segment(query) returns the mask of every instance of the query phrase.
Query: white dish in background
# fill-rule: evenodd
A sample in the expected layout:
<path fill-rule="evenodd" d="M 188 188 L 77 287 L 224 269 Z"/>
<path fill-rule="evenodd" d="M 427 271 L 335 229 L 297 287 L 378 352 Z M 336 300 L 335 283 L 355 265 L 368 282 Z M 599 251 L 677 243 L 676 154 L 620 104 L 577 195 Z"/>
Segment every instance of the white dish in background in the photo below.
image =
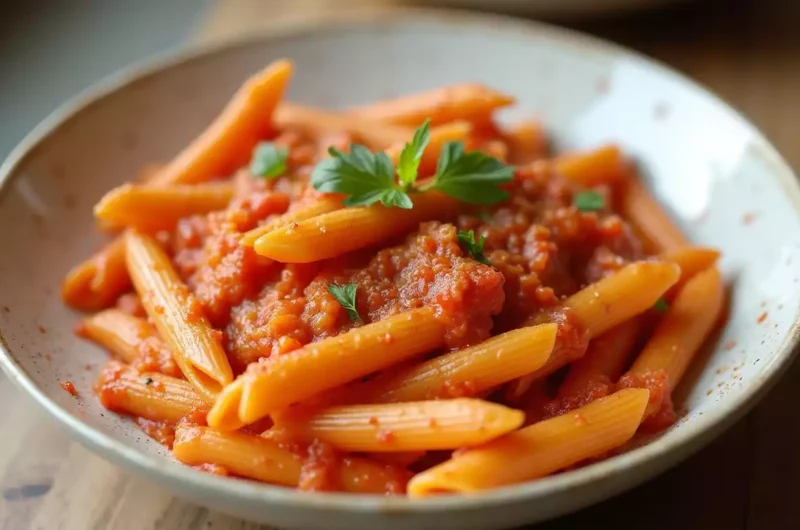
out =
<path fill-rule="evenodd" d="M 176 493 L 214 509 L 261 522 L 285 526 L 360 529 L 489 529 L 538 521 L 586 506 L 643 482 L 694 452 L 750 408 L 788 365 L 797 342 L 800 301 L 800 189 L 791 170 L 754 127 L 719 100 L 680 75 L 619 47 L 552 27 L 499 17 L 410 10 L 329 21 L 316 27 L 288 28 L 248 41 L 179 54 L 146 67 L 134 67 L 92 89 L 59 109 L 16 149 L 0 170 L 3 193 L 0 202 L 0 245 L 0 330 L 4 338 L 2 364 L 9 376 L 85 444 L 107 458 L 170 487 Z M 211 120 L 241 81 L 276 57 L 292 57 L 298 68 L 289 97 L 303 103 L 336 108 L 465 80 L 482 81 L 519 97 L 519 104 L 508 118 L 537 116 L 547 124 L 560 148 L 586 148 L 614 140 L 641 163 L 646 178 L 692 240 L 723 249 L 722 268 L 732 286 L 728 324 L 703 362 L 695 363 L 681 392 L 688 415 L 673 428 L 649 444 L 608 460 L 533 482 L 470 496 L 452 496 L 422 500 L 331 494 L 306 494 L 274 486 L 207 475 L 178 464 L 131 422 L 104 410 L 90 392 L 106 353 L 72 336 L 78 316 L 61 305 L 57 290 L 63 274 L 104 240 L 95 230 L 90 208 L 108 188 L 134 178 L 141 165 L 168 159 Z M 72 380 L 81 396 L 76 400 L 58 385 L 63 380 Z M 769 315 L 761 325 L 755 322 L 764 311 Z"/>

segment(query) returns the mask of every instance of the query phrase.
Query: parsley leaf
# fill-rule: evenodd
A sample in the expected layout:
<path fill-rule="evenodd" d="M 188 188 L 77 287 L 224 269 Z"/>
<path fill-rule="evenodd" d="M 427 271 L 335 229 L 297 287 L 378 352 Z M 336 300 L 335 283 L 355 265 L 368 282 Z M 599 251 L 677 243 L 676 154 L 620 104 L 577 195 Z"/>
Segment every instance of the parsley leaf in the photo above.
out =
<path fill-rule="evenodd" d="M 605 208 L 605 201 L 603 196 L 595 191 L 588 190 L 580 192 L 573 197 L 573 203 L 579 211 L 587 212 L 597 211 Z"/>
<path fill-rule="evenodd" d="M 356 323 L 361 323 L 362 321 L 356 307 L 356 295 L 358 286 L 355 284 L 346 284 L 342 286 L 332 284 L 328 286 L 328 291 L 340 304 L 345 310 L 352 321 Z"/>
<path fill-rule="evenodd" d="M 476 241 L 475 235 L 473 230 L 467 231 L 459 231 L 457 235 L 459 241 L 464 249 L 476 260 L 485 265 L 491 266 L 491 264 L 484 254 L 485 237 L 482 236 Z"/>
<path fill-rule="evenodd" d="M 432 181 L 424 189 L 434 189 L 465 202 L 475 204 L 489 204 L 503 201 L 508 198 L 509 194 L 500 188 L 499 184 L 512 181 L 514 173 L 514 167 L 506 165 L 500 161 L 479 151 L 465 153 L 463 142 L 448 142 L 443 148 L 439 158 L 436 175 Z"/>
<path fill-rule="evenodd" d="M 411 142 L 406 144 L 401 153 L 399 158 L 397 171 L 399 183 L 407 189 L 411 187 L 417 179 L 420 162 L 423 154 L 429 142 L 430 138 L 429 129 L 430 119 L 427 119 L 422 126 L 417 129 Z"/>
<path fill-rule="evenodd" d="M 270 179 L 275 178 L 285 173 L 287 169 L 286 161 L 288 154 L 288 149 L 277 147 L 272 142 L 260 142 L 254 150 L 249 167 L 250 172 L 255 176 Z"/>
<path fill-rule="evenodd" d="M 387 207 L 392 206 L 409 209 L 413 204 L 407 194 L 394 182 L 394 167 L 390 158 L 384 152 L 374 153 L 363 145 L 351 144 L 349 153 L 342 152 L 332 147 L 328 149 L 331 157 L 322 161 L 314 168 L 311 178 L 312 186 L 319 191 L 330 193 L 341 193 L 350 196 L 343 201 L 346 206 L 367 206 L 379 201 Z"/>
<path fill-rule="evenodd" d="M 667 312 L 669 308 L 669 304 L 664 298 L 660 297 L 654 304 L 653 309 L 659 313 L 663 314 Z"/>
<path fill-rule="evenodd" d="M 394 164 L 385 152 L 373 153 L 363 145 L 351 144 L 349 154 L 329 147 L 331 157 L 320 162 L 314 169 L 311 176 L 311 184 L 316 190 L 326 193 L 338 193 L 349 196 L 343 201 L 346 206 L 365 206 L 380 202 L 385 206 L 409 209 L 414 206 L 410 193 L 435 189 L 462 201 L 474 204 L 490 204 L 508 199 L 508 193 L 499 188 L 499 184 L 512 180 L 514 168 L 478 151 L 465 153 L 463 142 L 449 142 L 442 148 L 435 177 L 423 186 L 415 186 L 419 171 L 420 162 L 430 139 L 429 119 L 416 130 L 413 138 L 402 150 L 398 163 L 396 181 Z"/>

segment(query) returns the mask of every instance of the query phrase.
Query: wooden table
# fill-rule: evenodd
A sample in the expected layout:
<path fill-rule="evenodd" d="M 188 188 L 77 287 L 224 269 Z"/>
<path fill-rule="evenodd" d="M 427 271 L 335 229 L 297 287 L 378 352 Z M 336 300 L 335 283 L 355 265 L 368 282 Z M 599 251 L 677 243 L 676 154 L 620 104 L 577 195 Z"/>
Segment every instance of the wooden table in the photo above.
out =
<path fill-rule="evenodd" d="M 712 445 L 678 467 L 636 490 L 584 511 L 537 527 L 544 530 L 613 526 L 618 529 L 775 529 L 800 527 L 800 418 L 795 407 L 800 400 L 800 363 L 796 363 L 778 385 L 752 413 Z M 576 27 L 642 51 L 673 66 L 712 88 L 757 123 L 796 168 L 800 166 L 800 10 L 797 2 L 701 2 L 702 5 L 611 20 L 578 23 Z M 0 421 L 3 427 L 0 439 L 0 475 L 3 484 L 0 502 L 0 529 L 18 530 L 29 528 L 75 530 L 98 529 L 131 530 L 155 529 L 174 530 L 212 528 L 216 530 L 255 529 L 261 527 L 217 513 L 175 498 L 158 486 L 120 470 L 76 444 L 4 379 L 0 379 Z M 317 0 L 221 0 L 211 8 L 197 31 L 197 40 L 211 40 L 258 29 L 265 20 L 285 17 L 318 15 L 337 8 L 344 2 Z"/>

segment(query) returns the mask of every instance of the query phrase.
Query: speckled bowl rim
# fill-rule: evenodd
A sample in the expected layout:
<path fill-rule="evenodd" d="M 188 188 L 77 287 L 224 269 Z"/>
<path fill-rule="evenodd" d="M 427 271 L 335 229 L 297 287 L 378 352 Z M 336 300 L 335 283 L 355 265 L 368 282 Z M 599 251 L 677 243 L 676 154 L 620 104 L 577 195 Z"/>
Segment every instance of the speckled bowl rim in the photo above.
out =
<path fill-rule="evenodd" d="M 162 460 L 125 445 L 101 431 L 86 424 L 50 399 L 14 359 L 0 331 L 0 364 L 7 375 L 53 417 L 66 426 L 77 439 L 104 457 L 143 475 L 154 475 L 171 484 L 190 486 L 198 491 L 233 496 L 240 502 L 269 502 L 291 508 L 335 510 L 345 512 L 418 514 L 480 509 L 550 496 L 614 476 L 627 473 L 635 475 L 626 486 L 631 487 L 685 458 L 703 446 L 748 411 L 767 391 L 790 364 L 800 340 L 800 304 L 799 300 L 793 325 L 760 376 L 740 393 L 675 431 L 670 440 L 660 438 L 624 454 L 578 469 L 530 482 L 466 496 L 459 495 L 414 499 L 338 493 L 300 493 L 291 489 L 256 482 L 218 477 L 178 465 L 164 466 Z M 763 143 L 772 164 L 771 170 L 800 217 L 800 186 L 793 171 L 762 134 L 739 113 L 706 89 L 675 71 L 632 50 L 577 32 L 541 23 L 504 16 L 425 8 L 397 8 L 376 12 L 344 12 L 311 21 L 293 21 L 240 39 L 194 46 L 164 53 L 124 69 L 89 88 L 59 107 L 22 140 L 0 167 L 0 207 L 19 168 L 54 132 L 94 104 L 127 85 L 191 60 L 258 42 L 300 37 L 324 31 L 340 31 L 364 25 L 396 25 L 407 21 L 428 22 L 474 28 L 482 33 L 495 32 L 523 37 L 545 38 L 578 51 L 590 49 L 594 55 L 599 50 L 613 57 L 625 57 L 661 76 L 689 85 L 712 103 L 725 108 Z"/>

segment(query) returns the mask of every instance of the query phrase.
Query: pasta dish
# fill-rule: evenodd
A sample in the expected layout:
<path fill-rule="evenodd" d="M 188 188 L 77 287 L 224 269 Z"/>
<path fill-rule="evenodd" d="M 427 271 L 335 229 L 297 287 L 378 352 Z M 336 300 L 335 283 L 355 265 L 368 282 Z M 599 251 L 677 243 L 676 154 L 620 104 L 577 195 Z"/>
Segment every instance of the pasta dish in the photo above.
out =
<path fill-rule="evenodd" d="M 511 96 L 477 83 L 457 84 L 333 112 L 299 105 L 283 99 L 294 65 L 281 59 L 247 81 L 204 132 L 165 165 L 144 168 L 137 180 L 109 191 L 94 208 L 98 226 L 114 239 L 68 273 L 61 290 L 65 304 L 86 313 L 76 333 L 104 347 L 111 356 L 95 387 L 103 407 L 131 417 L 149 435 L 169 447 L 177 460 L 204 471 L 313 491 L 429 495 L 473 492 L 529 481 L 615 454 L 638 435 L 666 429 L 677 420 L 670 397 L 691 361 L 720 319 L 724 295 L 717 250 L 690 245 L 615 144 L 550 156 L 543 127 L 532 121 L 500 126 L 496 112 L 515 103 Z"/>

